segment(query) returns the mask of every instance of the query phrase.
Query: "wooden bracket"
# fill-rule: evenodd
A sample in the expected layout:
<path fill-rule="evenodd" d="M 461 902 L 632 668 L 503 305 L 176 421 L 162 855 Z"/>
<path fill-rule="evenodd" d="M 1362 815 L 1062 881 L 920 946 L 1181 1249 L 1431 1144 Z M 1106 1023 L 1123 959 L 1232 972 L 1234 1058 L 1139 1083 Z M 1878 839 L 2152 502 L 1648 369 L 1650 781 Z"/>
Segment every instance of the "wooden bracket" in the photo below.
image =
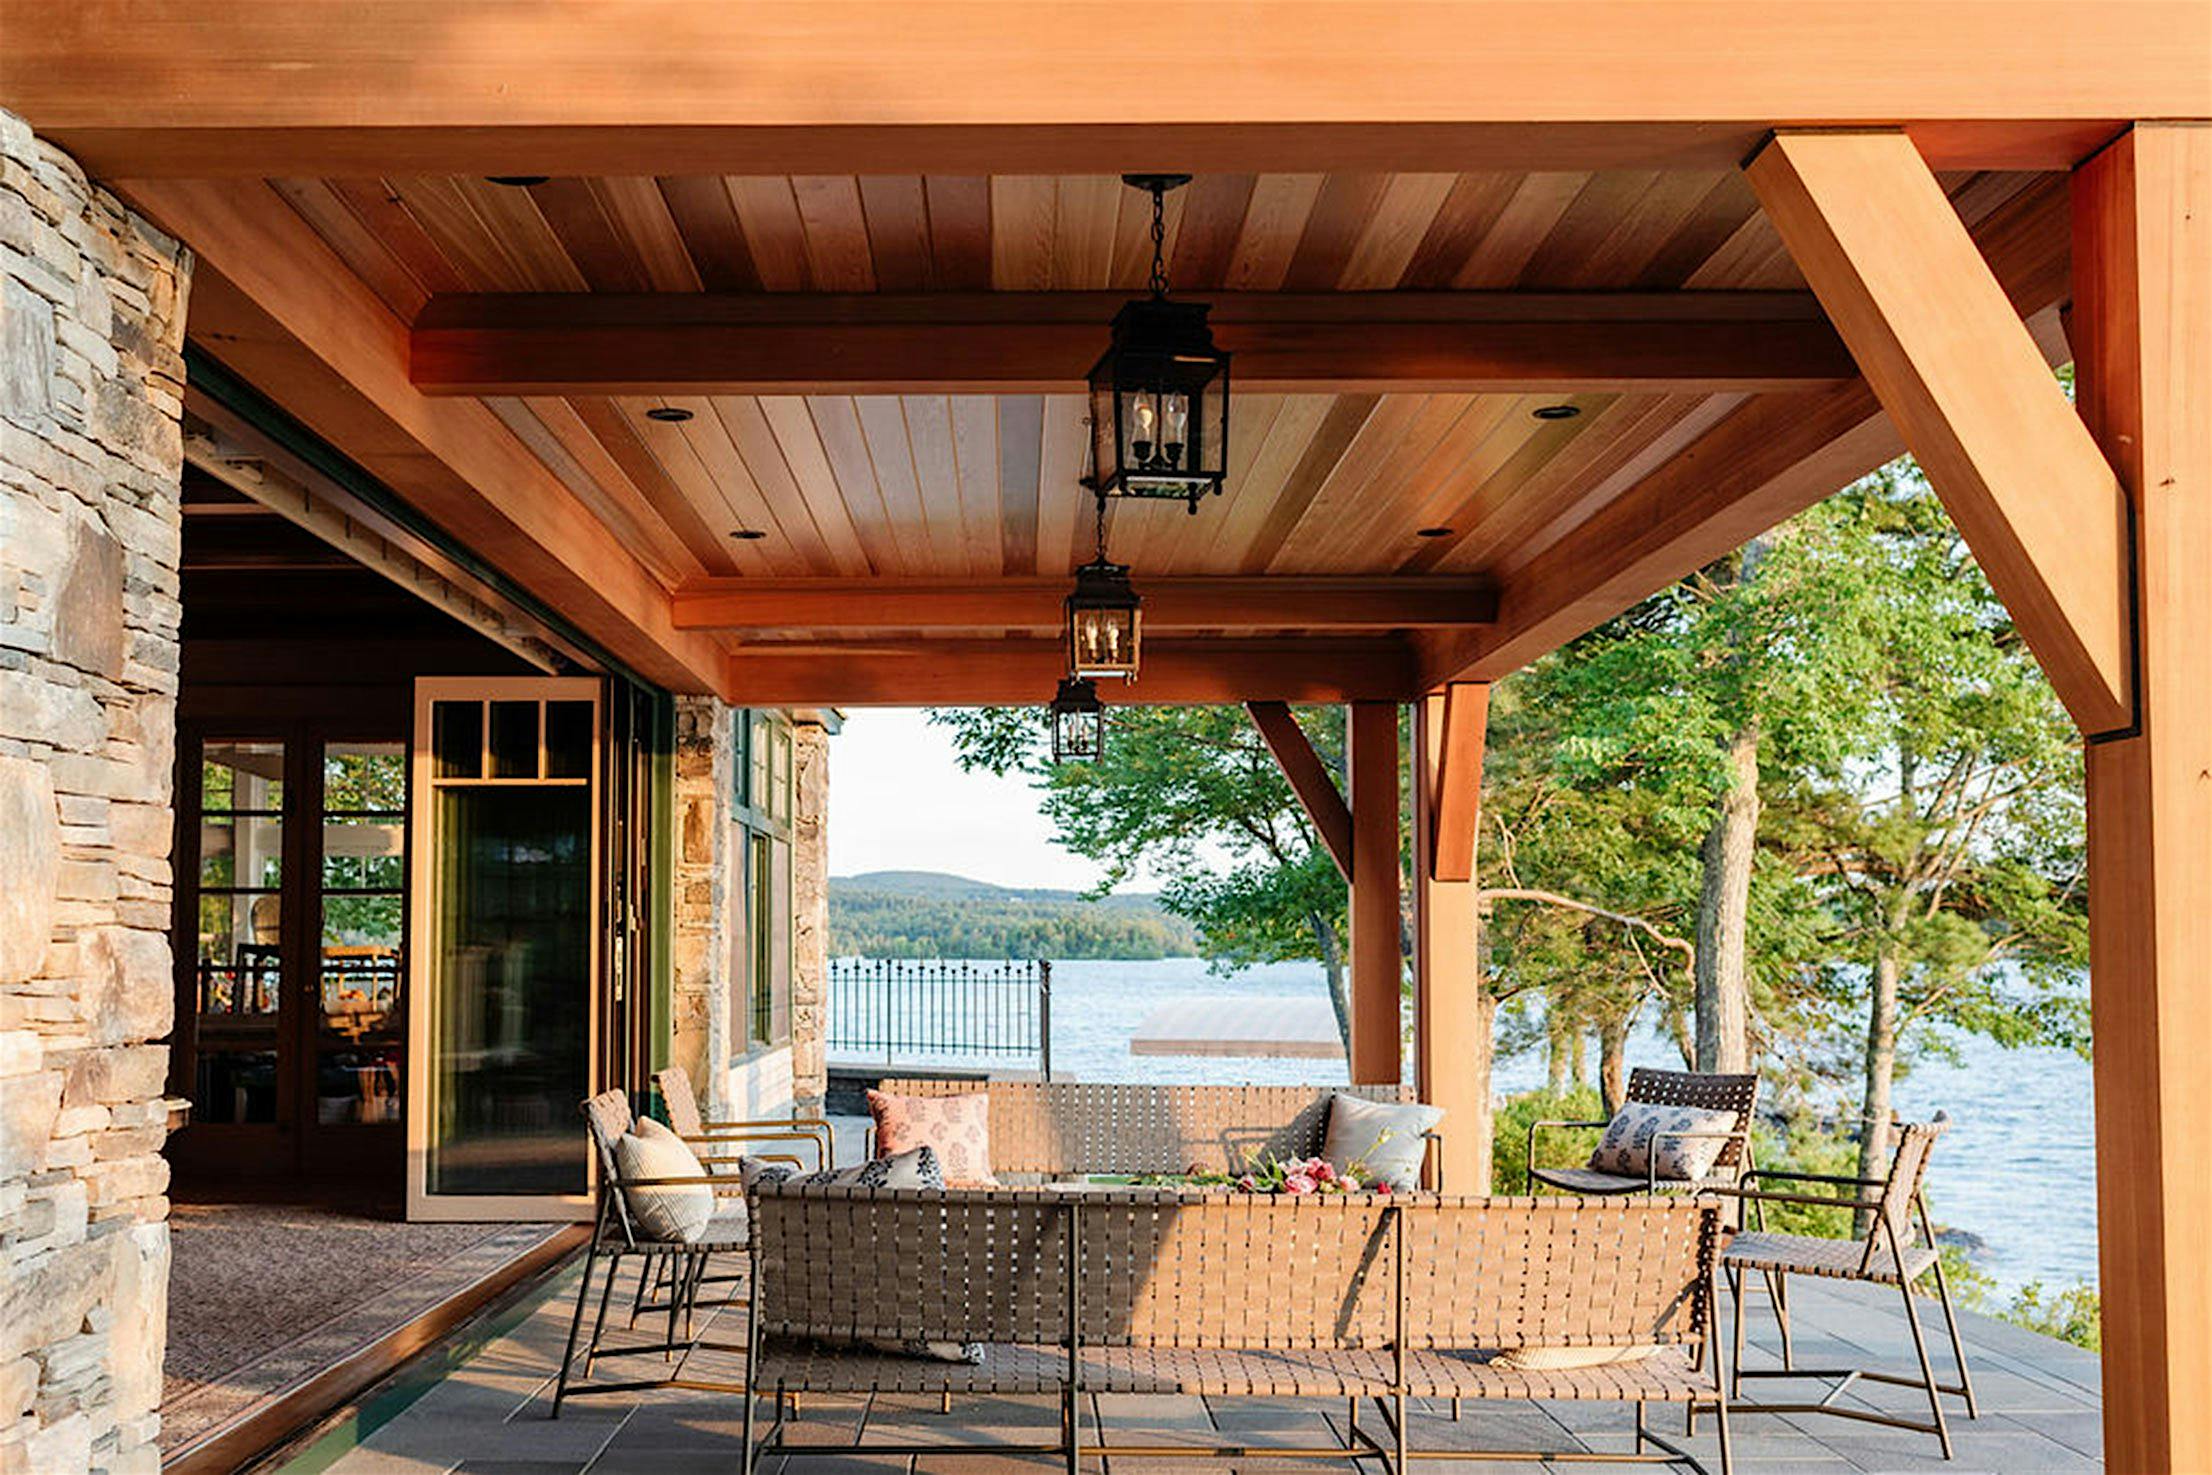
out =
<path fill-rule="evenodd" d="M 1338 787 L 1287 704 L 1279 701 L 1247 701 L 1248 712 L 1308 815 L 1322 843 L 1348 884 L 1353 880 L 1353 816 Z"/>

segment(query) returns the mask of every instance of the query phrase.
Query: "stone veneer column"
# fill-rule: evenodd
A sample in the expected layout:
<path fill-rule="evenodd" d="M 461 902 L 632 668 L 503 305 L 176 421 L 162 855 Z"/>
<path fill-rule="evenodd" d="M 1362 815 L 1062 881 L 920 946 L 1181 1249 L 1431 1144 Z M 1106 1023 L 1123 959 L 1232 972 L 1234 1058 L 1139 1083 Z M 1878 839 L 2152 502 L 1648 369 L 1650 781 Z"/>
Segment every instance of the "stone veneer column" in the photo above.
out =
<path fill-rule="evenodd" d="M 724 1068 L 731 1055 L 729 981 L 730 946 L 729 909 L 735 899 L 729 805 L 735 779 L 733 709 L 711 696 L 678 696 L 672 808 L 677 829 L 673 884 L 674 890 L 671 1063 L 684 1067 L 704 1097 L 699 1106 L 710 1116 L 729 1116 L 722 1104 Z"/>
<path fill-rule="evenodd" d="M 793 924 L 791 997 L 792 1087 L 796 1110 L 801 1116 L 820 1116 L 826 1096 L 825 1026 L 829 946 L 828 896 L 829 729 L 820 718 L 801 714 L 794 722 L 794 813 L 792 859 Z"/>
<path fill-rule="evenodd" d="M 164 1086 L 174 1002 L 170 950 L 172 779 L 178 665 L 182 340 L 189 254 L 86 181 L 73 162 L 0 112 L 0 1472 L 155 1471 L 169 1253 Z"/>

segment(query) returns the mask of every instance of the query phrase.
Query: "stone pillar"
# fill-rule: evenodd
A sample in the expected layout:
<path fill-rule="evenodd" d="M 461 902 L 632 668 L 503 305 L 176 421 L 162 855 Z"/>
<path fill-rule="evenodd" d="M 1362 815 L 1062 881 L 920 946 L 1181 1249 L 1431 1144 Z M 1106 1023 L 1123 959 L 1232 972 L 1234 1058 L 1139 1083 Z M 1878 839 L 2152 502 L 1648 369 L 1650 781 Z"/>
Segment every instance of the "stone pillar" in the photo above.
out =
<path fill-rule="evenodd" d="M 0 1471 L 155 1471 L 169 1248 L 164 1094 L 174 990 L 170 953 L 172 779 L 178 662 L 182 341 L 189 254 L 86 181 L 73 162 L 0 112 Z"/>
<path fill-rule="evenodd" d="M 798 1115 L 820 1116 L 826 1096 L 825 1026 L 829 944 L 828 907 L 829 727 L 820 714 L 801 712 L 794 718 L 794 806 L 792 857 L 793 924 L 791 997 L 792 1089 Z"/>
<path fill-rule="evenodd" d="M 670 1062 L 685 1067 L 701 1096 L 701 1111 L 710 1117 L 730 1115 L 722 1101 L 726 1062 L 730 1059 L 730 909 L 738 901 L 730 829 L 735 757 L 732 709 L 712 696 L 678 696 L 672 808 L 676 826 Z"/>

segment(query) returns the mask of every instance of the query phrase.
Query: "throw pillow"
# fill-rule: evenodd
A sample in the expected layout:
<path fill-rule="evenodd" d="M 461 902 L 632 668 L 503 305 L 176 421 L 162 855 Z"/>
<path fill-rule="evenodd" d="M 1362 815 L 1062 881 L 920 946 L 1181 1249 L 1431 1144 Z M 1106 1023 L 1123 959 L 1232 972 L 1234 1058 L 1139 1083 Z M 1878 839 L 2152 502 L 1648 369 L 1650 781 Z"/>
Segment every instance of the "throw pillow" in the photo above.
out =
<path fill-rule="evenodd" d="M 1488 1364 L 1496 1368 L 1525 1371 L 1566 1370 L 1610 1366 L 1649 1358 L 1661 1349 L 1654 1345 L 1631 1345 L 1627 1346 L 1527 1346 L 1501 1351 Z"/>
<path fill-rule="evenodd" d="M 934 1149 L 945 1176 L 946 1187 L 999 1187 L 990 1164 L 988 1121 L 989 1096 L 981 1093 L 950 1096 L 904 1096 L 869 1090 L 866 1099 L 875 1124 L 878 1153 L 892 1156 L 925 1144 Z"/>
<path fill-rule="evenodd" d="M 623 1188 L 624 1202 L 642 1238 L 671 1243 L 696 1243 L 713 1215 L 715 1203 L 713 1187 L 702 1183 Z M 615 1144 L 614 1154 L 617 1173 L 623 1180 L 705 1177 L 705 1170 L 682 1139 L 656 1120 L 648 1118 L 637 1121 Z"/>
<path fill-rule="evenodd" d="M 1444 1110 L 1430 1105 L 1378 1102 L 1336 1093 L 1331 1100 L 1321 1156 L 1340 1171 L 1357 1173 L 1365 1184 L 1384 1183 L 1397 1190 L 1417 1188 L 1428 1134 L 1440 1121 Z"/>
<path fill-rule="evenodd" d="M 1587 1165 L 1593 1170 L 1635 1178 L 1652 1176 L 1651 1159 L 1654 1140 L 1660 1133 L 1725 1133 L 1736 1128 L 1736 1116 L 1733 1112 L 1644 1103 L 1629 1102 L 1613 1117 Z M 1720 1136 L 1658 1137 L 1656 1178 L 1668 1180 L 1700 1180 L 1710 1175 L 1726 1141 Z"/>
<path fill-rule="evenodd" d="M 934 1151 L 925 1144 L 890 1158 L 878 1158 L 854 1167 L 804 1174 L 786 1164 L 772 1164 L 749 1158 L 741 1159 L 741 1171 L 747 1192 L 760 1184 L 794 1184 L 941 1190 L 946 1186 Z M 872 1350 L 939 1361 L 978 1364 L 985 1360 L 982 1344 L 918 1339 L 868 1339 L 864 1344 Z"/>

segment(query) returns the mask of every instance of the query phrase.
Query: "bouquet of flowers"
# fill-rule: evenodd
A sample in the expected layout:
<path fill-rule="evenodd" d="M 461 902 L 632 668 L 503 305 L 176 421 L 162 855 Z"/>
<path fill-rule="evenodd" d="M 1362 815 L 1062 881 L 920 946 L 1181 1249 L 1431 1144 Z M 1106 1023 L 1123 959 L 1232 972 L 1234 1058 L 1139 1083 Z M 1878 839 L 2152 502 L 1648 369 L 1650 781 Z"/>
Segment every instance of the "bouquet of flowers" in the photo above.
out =
<path fill-rule="evenodd" d="M 1364 1161 L 1340 1169 L 1321 1156 L 1283 1159 L 1270 1155 L 1262 1159 L 1255 1155 L 1242 1174 L 1206 1171 L 1194 1164 L 1184 1175 L 1140 1175 L 1131 1181 L 1140 1186 L 1188 1186 L 1226 1188 L 1248 1194 L 1327 1195 L 1366 1192 L 1389 1195 L 1392 1185 L 1382 1181 L 1370 1181 Z"/>

